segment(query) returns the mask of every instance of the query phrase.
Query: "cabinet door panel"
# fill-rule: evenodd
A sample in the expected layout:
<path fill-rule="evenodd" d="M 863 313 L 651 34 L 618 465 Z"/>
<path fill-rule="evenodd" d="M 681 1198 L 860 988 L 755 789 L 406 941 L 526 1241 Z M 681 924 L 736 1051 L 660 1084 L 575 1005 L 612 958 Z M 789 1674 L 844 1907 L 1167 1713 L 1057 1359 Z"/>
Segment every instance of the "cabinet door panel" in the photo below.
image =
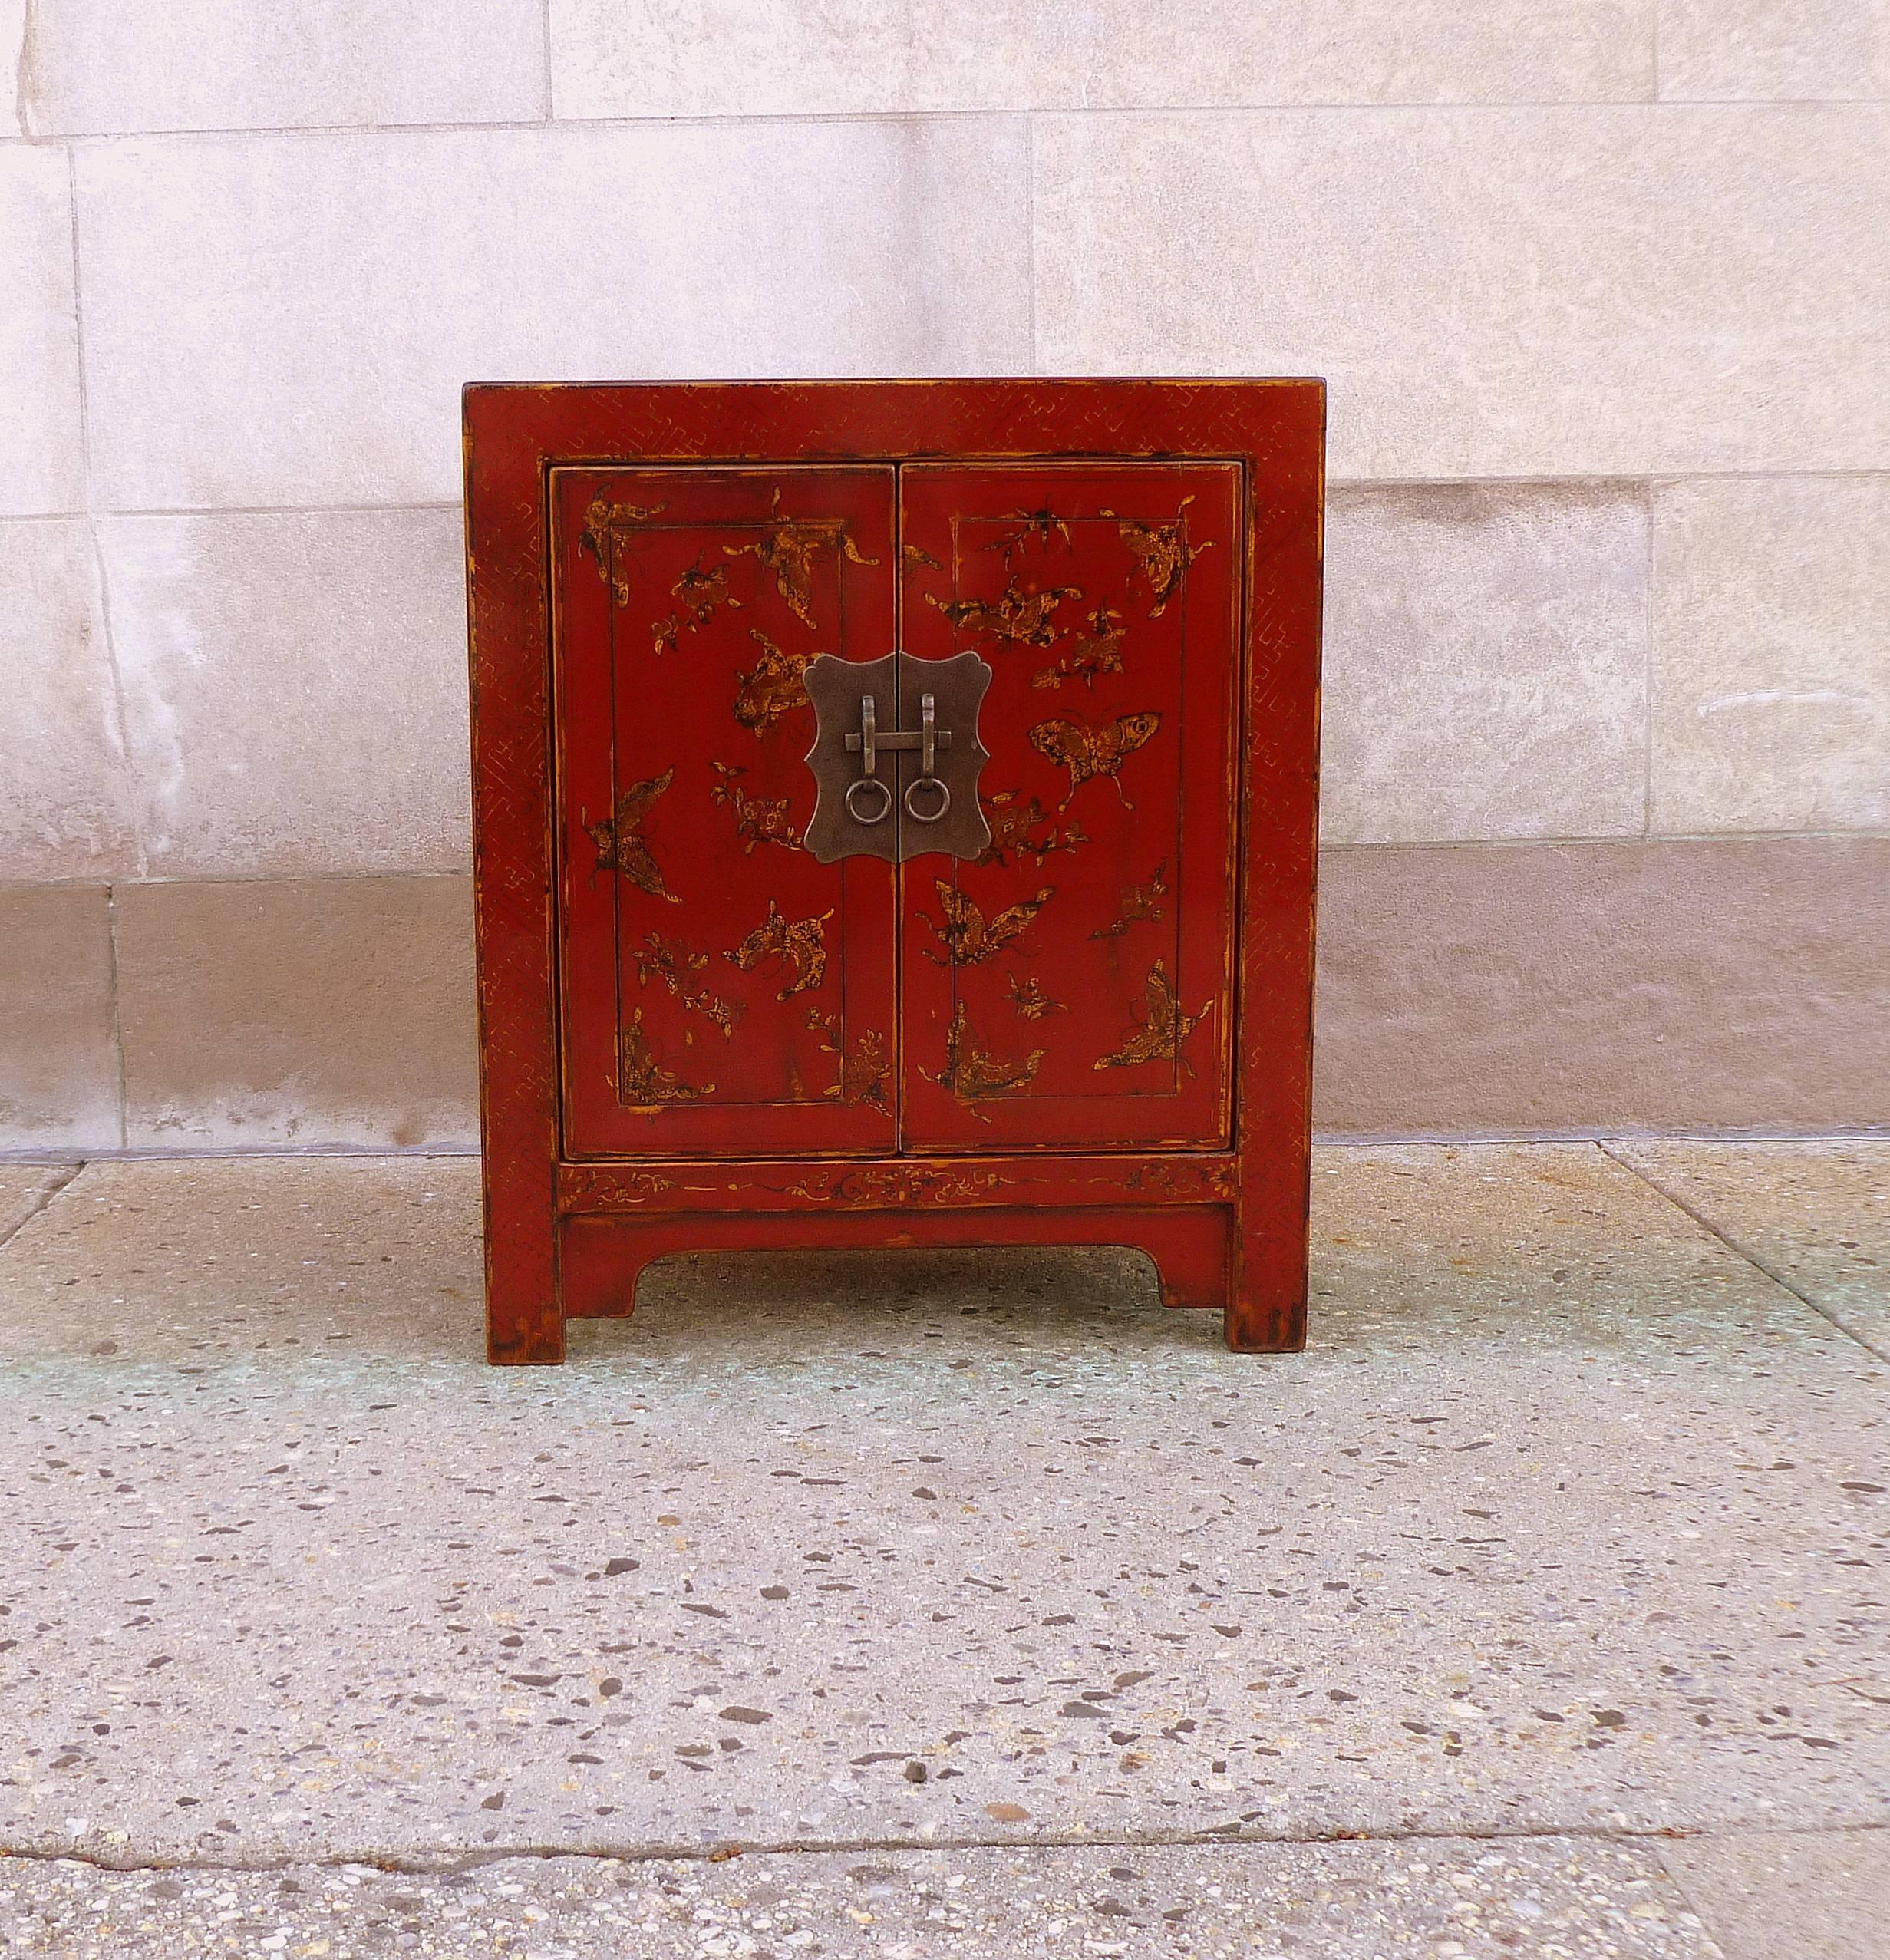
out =
<path fill-rule="evenodd" d="M 1229 1137 L 1235 719 L 1242 536 L 1238 464 L 908 465 L 901 476 L 902 645 L 927 658 L 974 648 L 996 670 L 983 710 L 984 806 L 994 841 L 978 860 L 912 857 L 901 867 L 903 1134 L 911 1148 L 1218 1146 Z"/>
<path fill-rule="evenodd" d="M 800 675 L 816 654 L 869 661 L 894 643 L 893 471 L 860 469 L 570 469 L 553 472 L 561 878 L 563 1114 L 568 1155 L 885 1152 L 896 1143 L 895 907 L 892 867 L 870 856 L 821 865 L 800 846 L 815 799 L 805 757 L 815 728 Z"/>

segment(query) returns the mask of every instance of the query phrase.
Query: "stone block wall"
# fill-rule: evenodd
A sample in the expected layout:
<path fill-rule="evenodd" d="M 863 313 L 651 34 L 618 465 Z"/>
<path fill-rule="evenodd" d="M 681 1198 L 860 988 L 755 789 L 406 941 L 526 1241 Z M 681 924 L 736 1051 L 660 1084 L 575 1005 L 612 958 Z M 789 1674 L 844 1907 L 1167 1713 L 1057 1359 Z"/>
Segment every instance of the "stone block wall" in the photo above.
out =
<path fill-rule="evenodd" d="M 1882 0 L 1175 0 L 1153 12 L 1126 0 L 10 0 L 0 17 L 0 1149 L 452 1145 L 474 1137 L 457 394 L 467 379 L 1041 373 L 1323 373 L 1332 390 L 1319 1119 L 1328 1132 L 1402 1135 L 1850 1129 L 1890 1124 L 1890 21 Z"/>

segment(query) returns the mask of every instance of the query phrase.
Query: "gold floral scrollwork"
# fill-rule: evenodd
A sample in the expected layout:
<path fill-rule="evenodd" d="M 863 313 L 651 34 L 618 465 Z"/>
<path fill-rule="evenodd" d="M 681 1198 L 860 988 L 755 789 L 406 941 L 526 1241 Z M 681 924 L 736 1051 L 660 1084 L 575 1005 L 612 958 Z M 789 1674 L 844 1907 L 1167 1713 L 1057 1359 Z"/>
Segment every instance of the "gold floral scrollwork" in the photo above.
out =
<path fill-rule="evenodd" d="M 812 611 L 813 563 L 817 554 L 833 550 L 853 563 L 870 567 L 880 561 L 863 556 L 843 520 L 839 519 L 777 520 L 781 493 L 775 491 L 772 507 L 777 518 L 756 543 L 722 547 L 729 557 L 750 555 L 775 576 L 777 590 L 797 619 L 812 629 L 816 625 Z"/>
<path fill-rule="evenodd" d="M 1039 689 L 1060 688 L 1066 679 L 1079 680 L 1092 691 L 1098 677 L 1124 671 L 1121 648 L 1126 630 L 1117 623 L 1123 616 L 1113 608 L 1101 604 L 1087 615 L 1087 632 L 1073 634 L 1054 664 L 1034 674 L 1031 685 Z"/>
<path fill-rule="evenodd" d="M 614 817 L 585 827 L 598 851 L 596 869 L 616 871 L 642 891 L 672 904 L 681 902 L 668 888 L 661 871 L 642 833 L 642 826 L 654 803 L 671 787 L 675 772 L 673 766 L 660 777 L 632 784 L 619 798 Z"/>
<path fill-rule="evenodd" d="M 865 1209 L 932 1203 L 966 1203 L 991 1196 L 1004 1188 L 1006 1180 L 1001 1173 L 964 1168 L 944 1169 L 916 1163 L 864 1166 L 839 1173 L 810 1173 L 785 1190 L 788 1196 Z"/>
<path fill-rule="evenodd" d="M 675 1180 L 658 1173 L 645 1170 L 632 1170 L 622 1173 L 612 1183 L 612 1196 L 625 1203 L 642 1203 L 678 1187 Z"/>
<path fill-rule="evenodd" d="M 1032 1083 L 1048 1051 L 1039 1048 L 1020 1058 L 1001 1058 L 981 1050 L 969 1032 L 966 1005 L 961 999 L 957 1004 L 947 1032 L 945 1065 L 935 1074 L 922 1068 L 920 1072 L 968 1107 L 984 1121 L 991 1120 L 973 1107 L 978 1101 L 1020 1093 Z"/>
<path fill-rule="evenodd" d="M 1053 539 L 1060 539 L 1066 549 L 1072 549 L 1071 535 L 1067 523 L 1047 506 L 1034 510 L 1017 510 L 1007 514 L 1018 528 L 978 548 L 983 550 L 1000 550 L 1007 566 L 1028 544 L 1035 542 L 1047 552 Z"/>
<path fill-rule="evenodd" d="M 938 609 L 955 629 L 1042 649 L 1052 646 L 1058 630 L 1053 615 L 1064 600 L 1083 597 L 1080 587 L 1060 586 L 1026 591 L 1013 579 L 995 602 L 974 598 L 946 602 L 926 594 L 927 602 Z"/>
<path fill-rule="evenodd" d="M 820 656 L 816 652 L 786 652 L 757 629 L 750 629 L 750 636 L 763 648 L 761 658 L 750 671 L 738 675 L 733 713 L 737 724 L 752 731 L 759 740 L 783 716 L 797 708 L 810 705 L 803 678 L 806 668 Z"/>
<path fill-rule="evenodd" d="M 1185 541 L 1186 520 L 1180 513 L 1194 500 L 1192 496 L 1181 499 L 1174 520 L 1153 524 L 1117 519 L 1118 531 L 1148 587 L 1152 601 L 1148 616 L 1152 619 L 1162 615 L 1192 563 L 1211 546 L 1212 539 L 1191 548 Z M 1115 513 L 1105 510 L 1099 514 L 1113 518 Z"/>
<path fill-rule="evenodd" d="M 579 537 L 579 549 L 589 551 L 597 563 L 601 576 L 618 605 L 627 605 L 629 599 L 629 580 L 622 565 L 622 547 L 626 535 L 667 510 L 667 502 L 647 506 L 612 502 L 606 493 L 599 491 L 585 510 L 584 526 Z"/>
<path fill-rule="evenodd" d="M 1238 1195 L 1238 1180 L 1231 1166 L 1217 1163 L 1204 1168 L 1191 1163 L 1157 1161 L 1136 1166 L 1123 1178 L 1124 1192 L 1138 1195 L 1153 1193 L 1169 1199 L 1190 1200 L 1214 1199 L 1231 1200 Z"/>
<path fill-rule="evenodd" d="M 1146 1015 L 1124 1034 L 1115 1051 L 1094 1061 L 1095 1070 L 1133 1067 L 1162 1060 L 1177 1064 L 1191 1076 L 1196 1072 L 1181 1051 L 1183 1042 L 1213 1008 L 1212 999 L 1192 1016 L 1182 1011 L 1173 984 L 1169 977 L 1163 962 L 1159 958 L 1153 961 L 1143 988 Z"/>
<path fill-rule="evenodd" d="M 660 654 L 676 648 L 681 632 L 698 631 L 708 624 L 718 607 L 725 605 L 732 609 L 740 609 L 743 602 L 729 591 L 727 567 L 718 565 L 704 570 L 698 559 L 670 588 L 671 595 L 681 602 L 670 614 L 652 622 L 653 652 Z"/>
<path fill-rule="evenodd" d="M 660 981 L 685 1009 L 698 1013 L 729 1037 L 737 1008 L 701 986 L 693 984 L 691 977 L 707 968 L 709 955 L 691 949 L 653 931 L 646 935 L 645 950 L 633 954 L 640 986 L 648 986 L 653 979 Z"/>
<path fill-rule="evenodd" d="M 824 1015 L 816 1008 L 809 1009 L 808 1028 L 823 1035 L 823 1048 L 839 1062 L 838 1079 L 823 1092 L 826 1098 L 849 1104 L 863 1104 L 888 1111 L 891 1073 L 886 1037 L 877 1031 L 865 1030 L 849 1048 L 844 1041 L 843 1018 L 839 1015 Z"/>
<path fill-rule="evenodd" d="M 1073 852 L 1090 840 L 1074 820 L 1060 829 L 1049 823 L 1040 800 L 1034 797 L 1025 801 L 1017 790 L 997 792 L 984 800 L 992 840 L 976 862 L 1008 866 L 1011 853 L 1031 859 L 1040 869 L 1050 855 L 1060 851 Z"/>
<path fill-rule="evenodd" d="M 717 777 L 709 792 L 711 802 L 733 810 L 736 836 L 743 845 L 744 854 L 751 855 L 758 843 L 771 843 L 790 849 L 800 849 L 801 840 L 790 819 L 790 798 L 767 799 L 749 793 L 735 780 L 747 773 L 744 767 L 716 762 L 711 764 Z"/>
<path fill-rule="evenodd" d="M 1031 976 L 1021 979 L 1014 973 L 1008 975 L 1006 994 L 1021 1019 L 1036 1021 L 1053 1013 L 1068 1012 L 1067 1005 L 1047 995 L 1039 980 Z"/>
<path fill-rule="evenodd" d="M 631 1021 L 620 1030 L 618 1093 L 620 1101 L 631 1108 L 648 1111 L 670 1104 L 692 1100 L 714 1092 L 714 1084 L 690 1085 L 658 1061 L 642 1025 L 642 1010 L 633 1010 Z"/>
<path fill-rule="evenodd" d="M 1059 720 L 1047 721 L 1031 728 L 1027 737 L 1033 747 L 1069 774 L 1070 790 L 1058 809 L 1066 808 L 1077 790 L 1093 777 L 1104 777 L 1111 781 L 1125 809 L 1135 807 L 1122 787 L 1119 774 L 1126 759 L 1150 741 L 1159 728 L 1162 718 L 1157 711 L 1129 714 L 1099 726 Z"/>
<path fill-rule="evenodd" d="M 843 1202 L 877 1202 L 897 1204 L 960 1203 L 994 1193 L 1003 1187 L 1005 1180 L 999 1173 L 962 1169 L 945 1170 L 915 1164 L 849 1172 L 836 1182 L 836 1196 Z"/>
<path fill-rule="evenodd" d="M 777 1000 L 787 1001 L 795 995 L 817 988 L 824 979 L 827 957 L 824 937 L 825 922 L 833 916 L 833 910 L 791 922 L 781 913 L 775 900 L 770 899 L 767 917 L 724 957 L 744 972 L 750 972 L 766 961 L 779 959 L 787 964 L 789 982 L 776 994 Z"/>
<path fill-rule="evenodd" d="M 944 949 L 942 953 L 926 948 L 927 955 L 940 965 L 968 966 L 981 962 L 1018 938 L 1054 894 L 1054 887 L 1046 887 L 988 918 L 973 900 L 945 879 L 936 879 L 934 886 L 944 917 L 943 922 L 924 915 Z"/>
<path fill-rule="evenodd" d="M 1103 940 L 1126 935 L 1135 923 L 1163 918 L 1162 900 L 1170 889 L 1166 880 L 1166 860 L 1158 863 L 1147 883 L 1125 889 L 1117 919 L 1090 932 L 1092 940 Z"/>

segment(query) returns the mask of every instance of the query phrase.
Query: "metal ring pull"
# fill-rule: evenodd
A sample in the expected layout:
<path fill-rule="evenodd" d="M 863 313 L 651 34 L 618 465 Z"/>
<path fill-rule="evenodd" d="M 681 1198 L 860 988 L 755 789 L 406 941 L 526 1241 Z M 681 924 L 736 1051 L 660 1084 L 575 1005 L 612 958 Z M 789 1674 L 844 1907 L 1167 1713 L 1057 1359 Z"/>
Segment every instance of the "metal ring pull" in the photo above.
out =
<path fill-rule="evenodd" d="M 906 813 L 919 823 L 933 823 L 942 820 L 951 809 L 952 799 L 949 787 L 938 777 L 927 774 L 914 780 L 907 788 L 904 800 Z M 939 800 L 936 810 L 929 812 L 920 810 L 914 802 L 915 797 L 922 790 L 936 791 Z"/>
<path fill-rule="evenodd" d="M 808 662 L 802 681 L 816 721 L 815 741 L 806 756 L 816 788 L 815 808 L 802 842 L 815 860 L 825 865 L 853 854 L 879 856 L 897 864 L 925 853 L 976 859 L 990 845 L 991 829 L 979 807 L 978 776 L 989 757 L 978 740 L 978 717 L 993 673 L 987 662 L 969 651 L 929 662 L 894 649 L 875 661 L 855 661 L 823 653 Z"/>
<path fill-rule="evenodd" d="M 858 824 L 872 825 L 884 821 L 892 811 L 894 801 L 892 793 L 883 780 L 874 775 L 863 775 L 848 786 L 843 800 L 847 813 Z M 870 815 L 863 812 L 856 800 L 862 790 L 876 791 L 879 800 L 878 807 Z"/>

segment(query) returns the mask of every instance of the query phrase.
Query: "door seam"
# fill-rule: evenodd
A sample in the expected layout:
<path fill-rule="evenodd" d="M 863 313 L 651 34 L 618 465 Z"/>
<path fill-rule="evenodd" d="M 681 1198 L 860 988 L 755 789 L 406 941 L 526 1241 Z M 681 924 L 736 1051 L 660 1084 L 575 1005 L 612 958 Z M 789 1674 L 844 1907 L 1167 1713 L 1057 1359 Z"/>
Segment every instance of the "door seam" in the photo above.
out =
<path fill-rule="evenodd" d="M 902 856 L 892 863 L 894 956 L 893 1069 L 895 1107 L 893 1155 L 902 1158 L 908 1154 L 906 1091 L 907 1000 L 905 986 L 905 864 Z M 905 626 L 903 461 L 893 464 L 892 576 L 894 582 L 892 615 L 894 652 L 903 661 Z M 901 694 L 896 664 L 895 703 Z"/>

